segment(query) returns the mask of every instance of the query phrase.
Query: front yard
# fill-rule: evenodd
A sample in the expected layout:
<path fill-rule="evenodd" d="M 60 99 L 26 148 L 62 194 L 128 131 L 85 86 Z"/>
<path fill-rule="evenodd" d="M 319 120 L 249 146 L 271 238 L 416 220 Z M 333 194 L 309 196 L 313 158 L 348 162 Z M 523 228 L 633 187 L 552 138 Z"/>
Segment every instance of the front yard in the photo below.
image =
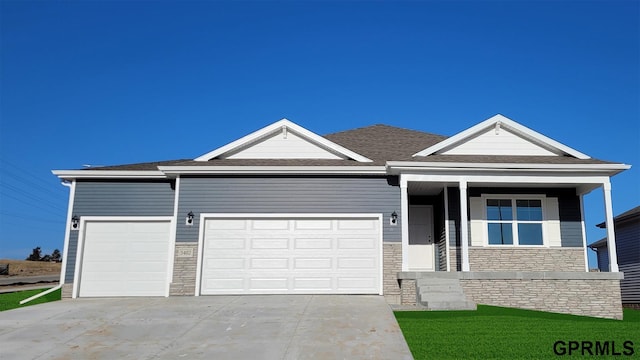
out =
<path fill-rule="evenodd" d="M 9 293 L 0 294 L 0 311 L 10 310 L 11 309 L 54 301 L 61 299 L 61 290 L 59 289 L 41 297 L 22 305 L 19 304 L 19 302 L 32 296 L 47 290 L 48 289 L 38 289 L 36 290 L 31 290 L 21 291 Z"/>
<path fill-rule="evenodd" d="M 396 312 L 395 315 L 415 359 L 537 359 L 567 357 L 598 357 L 603 354 L 620 358 L 626 358 L 640 356 L 640 310 L 624 309 L 624 321 L 593 318 L 533 311 L 478 305 L 478 311 L 414 311 Z"/>

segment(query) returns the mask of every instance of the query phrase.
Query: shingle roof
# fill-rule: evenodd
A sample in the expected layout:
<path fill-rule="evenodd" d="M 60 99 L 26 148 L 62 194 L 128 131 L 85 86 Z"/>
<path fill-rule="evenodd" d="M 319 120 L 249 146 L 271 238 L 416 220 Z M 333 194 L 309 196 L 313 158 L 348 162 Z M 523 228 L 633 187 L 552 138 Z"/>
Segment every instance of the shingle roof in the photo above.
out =
<path fill-rule="evenodd" d="M 618 222 L 628 220 L 635 217 L 640 217 L 640 206 L 636 206 L 638 207 L 633 208 L 614 217 L 614 222 Z M 606 224 L 607 223 L 603 222 L 595 226 L 602 228 L 606 228 Z"/>
<path fill-rule="evenodd" d="M 445 136 L 381 124 L 374 125 L 325 135 L 326 139 L 373 160 L 373 162 L 361 162 L 350 160 L 294 159 L 214 159 L 207 161 L 194 161 L 190 159 L 173 160 L 90 168 L 90 170 L 157 170 L 157 166 L 384 166 L 387 161 L 439 162 L 484 163 L 529 163 L 552 164 L 608 164 L 612 162 L 595 159 L 589 159 L 583 160 L 567 156 L 496 156 L 474 155 L 432 155 L 425 157 L 413 157 L 412 155 L 422 150 L 445 140 Z"/>

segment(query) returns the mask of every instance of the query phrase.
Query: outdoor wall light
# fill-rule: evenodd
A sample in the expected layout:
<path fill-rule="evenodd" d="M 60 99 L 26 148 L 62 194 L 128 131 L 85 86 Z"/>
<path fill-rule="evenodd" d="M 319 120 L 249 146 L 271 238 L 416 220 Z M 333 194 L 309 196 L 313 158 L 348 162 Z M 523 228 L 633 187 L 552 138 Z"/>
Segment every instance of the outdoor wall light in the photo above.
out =
<path fill-rule="evenodd" d="M 192 226 L 194 221 L 194 214 L 191 210 L 187 215 L 185 224 L 188 226 Z"/>
<path fill-rule="evenodd" d="M 391 214 L 390 219 L 390 224 L 393 225 L 397 225 L 398 215 L 395 211 Z"/>
<path fill-rule="evenodd" d="M 71 220 L 71 230 L 78 230 L 79 228 L 79 220 L 80 220 L 78 216 L 76 215 L 74 215 Z"/>

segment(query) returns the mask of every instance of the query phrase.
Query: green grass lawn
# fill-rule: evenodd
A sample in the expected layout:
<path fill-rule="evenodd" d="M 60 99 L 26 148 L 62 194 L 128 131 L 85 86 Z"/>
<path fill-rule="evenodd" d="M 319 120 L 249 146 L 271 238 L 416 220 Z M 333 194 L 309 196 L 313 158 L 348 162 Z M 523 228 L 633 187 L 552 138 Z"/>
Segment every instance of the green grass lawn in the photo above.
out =
<path fill-rule="evenodd" d="M 59 289 L 23 305 L 20 305 L 19 302 L 41 292 L 48 290 L 46 289 L 39 289 L 35 290 L 30 290 L 8 293 L 0 294 L 0 311 L 3 311 L 12 309 L 22 307 L 54 301 L 61 299 L 61 289 Z"/>
<path fill-rule="evenodd" d="M 596 355 L 595 342 L 609 341 L 609 354 L 611 354 L 611 341 L 615 342 L 615 352 L 630 352 L 622 346 L 625 341 L 633 341 L 633 358 L 640 357 L 640 311 L 625 309 L 623 321 L 558 314 L 534 311 L 478 305 L 478 311 L 398 311 L 395 315 L 415 359 L 536 359 L 569 357 L 574 358 L 602 358 L 598 356 L 592 356 L 585 352 L 585 356 L 578 350 L 573 350 L 572 355 L 557 356 L 554 352 L 554 342 L 561 340 L 568 344 L 571 341 L 590 341 L 594 343 L 592 350 Z M 614 356 L 618 358 L 631 358 L 628 356 Z M 562 347 L 558 346 L 558 351 L 562 352 Z"/>

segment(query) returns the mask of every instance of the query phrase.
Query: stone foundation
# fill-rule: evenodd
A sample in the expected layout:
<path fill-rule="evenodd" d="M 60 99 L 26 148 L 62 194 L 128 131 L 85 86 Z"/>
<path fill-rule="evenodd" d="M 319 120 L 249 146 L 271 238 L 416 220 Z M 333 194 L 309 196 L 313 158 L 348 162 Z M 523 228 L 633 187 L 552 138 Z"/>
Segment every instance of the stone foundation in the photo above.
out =
<path fill-rule="evenodd" d="M 478 304 L 517 308 L 577 315 L 617 319 L 622 319 L 622 307 L 620 291 L 620 281 L 623 273 L 552 272 L 456 272 L 444 274 L 456 274 L 459 279 L 464 292 L 468 299 Z M 416 299 L 415 279 L 422 277 L 419 272 L 400 272 L 398 277 L 403 285 L 402 290 L 403 305 L 405 297 L 408 301 Z M 438 273 L 430 273 L 424 275 L 432 277 Z"/>
<path fill-rule="evenodd" d="M 401 243 L 383 243 L 383 292 L 386 302 L 390 304 L 402 304 L 400 283 L 397 277 L 398 272 L 402 271 L 402 248 Z"/>
<path fill-rule="evenodd" d="M 470 271 L 549 271 L 572 272 L 585 272 L 584 249 L 580 248 L 520 248 L 470 247 L 469 250 Z"/>
<path fill-rule="evenodd" d="M 401 300 L 401 305 L 409 305 L 413 306 L 417 305 L 417 291 L 416 280 L 408 279 L 402 279 L 401 282 L 401 293 L 402 291 Z"/>
<path fill-rule="evenodd" d="M 72 297 L 73 287 L 73 283 L 66 283 L 62 285 L 61 290 L 61 296 L 63 299 L 67 298 L 67 299 Z"/>
<path fill-rule="evenodd" d="M 193 296 L 195 293 L 197 260 L 197 242 L 190 242 L 188 243 L 176 243 L 174 259 L 173 275 L 173 279 L 170 285 L 169 296 Z"/>

